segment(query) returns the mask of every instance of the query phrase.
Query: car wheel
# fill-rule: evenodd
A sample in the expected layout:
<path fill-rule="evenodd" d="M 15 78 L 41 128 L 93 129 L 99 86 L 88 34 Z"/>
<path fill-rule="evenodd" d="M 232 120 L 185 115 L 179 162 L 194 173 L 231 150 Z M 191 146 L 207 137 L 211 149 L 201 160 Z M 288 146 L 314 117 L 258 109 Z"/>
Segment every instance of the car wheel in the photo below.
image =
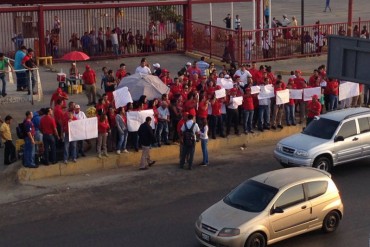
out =
<path fill-rule="evenodd" d="M 263 234 L 259 233 L 253 233 L 247 240 L 245 246 L 246 247 L 266 247 L 266 240 Z"/>
<path fill-rule="evenodd" d="M 340 222 L 340 217 L 337 211 L 331 211 L 331 212 L 327 214 L 323 221 L 323 223 L 322 230 L 327 233 L 334 232 L 337 228 Z"/>
<path fill-rule="evenodd" d="M 323 156 L 318 158 L 314 161 L 313 167 L 315 167 L 315 168 L 329 172 L 330 172 L 331 168 L 332 165 L 330 160 L 326 157 Z"/>
<path fill-rule="evenodd" d="M 281 162 L 280 161 L 280 165 L 285 168 L 288 168 L 290 166 L 288 164 Z"/>

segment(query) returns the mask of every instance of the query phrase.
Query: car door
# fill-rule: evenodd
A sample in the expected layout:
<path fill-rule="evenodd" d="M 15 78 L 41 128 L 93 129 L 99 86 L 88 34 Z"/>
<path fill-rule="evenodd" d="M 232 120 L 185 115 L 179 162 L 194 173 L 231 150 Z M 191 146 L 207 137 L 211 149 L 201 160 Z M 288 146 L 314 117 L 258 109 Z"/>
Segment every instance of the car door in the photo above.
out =
<path fill-rule="evenodd" d="M 284 236 L 293 234 L 307 229 L 311 216 L 311 207 L 310 202 L 306 201 L 304 193 L 302 184 L 299 184 L 285 190 L 277 199 L 274 204 L 273 208 L 280 208 L 284 211 L 279 213 L 271 211 L 270 213 L 269 220 L 272 231 L 271 232 L 271 239 L 279 238 Z"/>
<path fill-rule="evenodd" d="M 359 132 L 359 139 L 362 149 L 362 157 L 369 156 L 370 156 L 370 117 L 360 117 L 358 118 Z"/>
<path fill-rule="evenodd" d="M 355 159 L 360 156 L 361 156 L 362 152 L 362 149 L 360 144 L 359 137 L 357 129 L 356 121 L 355 119 L 351 119 L 351 120 L 345 122 L 341 125 L 339 130 L 337 133 L 336 137 L 341 136 L 345 139 L 343 140 L 334 142 L 334 151 L 336 151 L 337 162 L 339 163 L 343 163 L 350 160 Z"/>

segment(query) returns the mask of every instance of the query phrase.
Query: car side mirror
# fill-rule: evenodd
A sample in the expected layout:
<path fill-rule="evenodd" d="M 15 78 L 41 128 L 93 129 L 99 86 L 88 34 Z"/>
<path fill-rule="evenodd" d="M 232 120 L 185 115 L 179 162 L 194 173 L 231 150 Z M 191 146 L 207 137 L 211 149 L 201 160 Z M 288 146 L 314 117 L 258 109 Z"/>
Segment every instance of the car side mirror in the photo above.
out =
<path fill-rule="evenodd" d="M 336 136 L 334 140 L 334 142 L 344 141 L 344 137 L 342 136 Z"/>
<path fill-rule="evenodd" d="M 271 210 L 271 214 L 280 213 L 284 213 L 284 211 L 281 207 L 277 207 L 272 209 Z"/>

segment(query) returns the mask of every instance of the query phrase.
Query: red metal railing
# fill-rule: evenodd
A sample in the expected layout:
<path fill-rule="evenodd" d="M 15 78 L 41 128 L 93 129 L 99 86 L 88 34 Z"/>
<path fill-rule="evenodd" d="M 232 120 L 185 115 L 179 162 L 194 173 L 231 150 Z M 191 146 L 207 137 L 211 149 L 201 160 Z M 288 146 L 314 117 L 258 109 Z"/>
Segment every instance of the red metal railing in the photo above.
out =
<path fill-rule="evenodd" d="M 192 31 L 192 38 L 189 50 L 201 53 L 208 56 L 225 60 L 224 56 L 228 46 L 227 36 L 232 35 L 235 43 L 234 50 L 236 61 L 240 63 L 252 61 L 263 61 L 283 59 L 297 57 L 321 55 L 327 53 L 327 36 L 332 34 L 339 35 L 346 35 L 347 27 L 347 23 L 338 23 L 322 24 L 318 23 L 313 25 L 270 29 L 248 30 L 249 31 L 240 30 L 236 31 L 193 21 L 188 21 Z M 358 34 L 360 34 L 364 25 L 369 31 L 370 21 L 353 21 L 353 27 L 358 26 Z M 268 41 L 268 52 L 263 53 L 263 43 L 262 36 Z M 247 38 L 251 36 L 251 41 L 254 45 L 250 46 Z"/>

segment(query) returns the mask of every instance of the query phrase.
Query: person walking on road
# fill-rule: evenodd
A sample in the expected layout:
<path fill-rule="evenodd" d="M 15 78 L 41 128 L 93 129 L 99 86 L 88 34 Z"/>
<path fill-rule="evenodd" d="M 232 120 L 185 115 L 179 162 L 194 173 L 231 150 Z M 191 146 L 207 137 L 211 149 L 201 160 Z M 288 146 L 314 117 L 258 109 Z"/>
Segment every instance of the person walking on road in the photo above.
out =
<path fill-rule="evenodd" d="M 154 165 L 156 161 L 152 161 L 150 158 L 150 148 L 151 144 L 155 141 L 155 137 L 151 126 L 152 118 L 147 116 L 145 122 L 141 124 L 138 130 L 139 141 L 142 147 L 142 153 L 139 170 L 147 170 L 150 166 Z"/>
<path fill-rule="evenodd" d="M 326 12 L 327 10 L 328 8 L 331 13 L 330 0 L 326 0 L 326 3 L 325 8 L 323 12 Z"/>
<path fill-rule="evenodd" d="M 190 114 L 189 113 L 187 121 L 183 124 L 181 128 L 183 140 L 183 148 L 180 159 L 180 168 L 183 169 L 184 167 L 186 157 L 188 161 L 188 169 L 192 171 L 192 165 L 195 151 L 196 139 L 196 134 L 200 134 L 200 130 L 198 125 L 194 120 L 194 116 Z"/>
<path fill-rule="evenodd" d="M 3 141 L 5 146 L 4 153 L 4 163 L 5 165 L 9 165 L 16 161 L 16 150 L 12 140 L 10 125 L 13 119 L 10 115 L 7 115 L 4 120 L 6 121 L 1 125 L 0 130 L 1 138 Z"/>

